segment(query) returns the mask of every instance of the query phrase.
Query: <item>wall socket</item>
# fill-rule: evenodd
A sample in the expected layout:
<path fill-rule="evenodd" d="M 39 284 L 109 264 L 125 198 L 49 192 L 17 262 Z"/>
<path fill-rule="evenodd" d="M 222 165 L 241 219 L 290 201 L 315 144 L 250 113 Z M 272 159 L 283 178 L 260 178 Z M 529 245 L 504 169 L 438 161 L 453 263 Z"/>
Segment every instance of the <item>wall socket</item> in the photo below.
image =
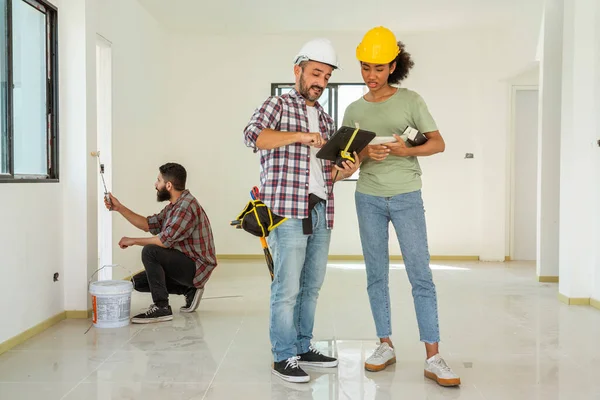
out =
<path fill-rule="evenodd" d="M 465 155 L 465 159 L 470 159 L 474 158 L 474 154 L 472 153 L 466 153 Z"/>

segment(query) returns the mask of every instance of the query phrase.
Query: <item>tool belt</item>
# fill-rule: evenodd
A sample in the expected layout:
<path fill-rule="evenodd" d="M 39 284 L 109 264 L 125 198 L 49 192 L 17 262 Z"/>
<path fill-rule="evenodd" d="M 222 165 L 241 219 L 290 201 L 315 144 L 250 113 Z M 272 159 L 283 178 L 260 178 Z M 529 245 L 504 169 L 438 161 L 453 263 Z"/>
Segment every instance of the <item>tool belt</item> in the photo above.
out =
<path fill-rule="evenodd" d="M 251 200 L 231 224 L 237 228 L 242 229 L 258 237 L 268 237 L 271 231 L 283 223 L 287 218 L 276 215 L 260 200 Z M 312 226 L 312 211 L 317 204 L 325 201 L 325 200 L 313 194 L 309 194 L 309 200 L 308 217 L 302 220 L 303 233 L 308 235 L 313 233 Z"/>
<path fill-rule="evenodd" d="M 237 228 L 243 229 L 255 236 L 262 237 L 268 237 L 270 232 L 284 222 L 288 218 L 281 217 L 271 212 L 271 210 L 260 200 L 251 200 L 231 224 Z"/>

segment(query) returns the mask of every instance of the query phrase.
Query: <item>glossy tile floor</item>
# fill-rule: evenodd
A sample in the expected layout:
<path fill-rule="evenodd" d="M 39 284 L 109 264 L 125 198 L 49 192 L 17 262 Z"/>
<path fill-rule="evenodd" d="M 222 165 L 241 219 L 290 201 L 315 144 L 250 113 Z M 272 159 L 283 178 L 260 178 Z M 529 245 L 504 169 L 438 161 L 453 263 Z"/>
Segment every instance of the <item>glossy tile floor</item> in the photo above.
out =
<path fill-rule="evenodd" d="M 91 322 L 82 320 L 64 321 L 20 346 L 0 356 L 0 399 L 142 399 L 146 400 L 219 399 L 464 399 L 512 400 L 600 399 L 600 311 L 589 307 L 563 305 L 557 299 L 557 284 L 536 283 L 534 265 L 529 263 L 432 263 L 438 290 L 443 355 L 464 382 L 460 388 L 442 388 L 423 377 L 424 350 L 418 335 L 409 284 L 401 263 L 392 266 L 391 277 L 394 338 L 398 363 L 379 373 L 365 372 L 363 362 L 377 345 L 366 291 L 364 266 L 357 263 L 331 263 L 319 302 L 315 331 L 315 344 L 324 351 L 335 354 L 341 361 L 338 369 L 309 371 L 313 380 L 307 384 L 286 384 L 270 373 L 271 358 L 268 337 L 268 309 L 269 279 L 264 263 L 256 262 L 223 262 L 211 279 L 198 312 L 188 315 L 176 313 L 173 322 L 104 330 L 93 328 L 86 334 Z M 134 294 L 132 311 L 141 310 L 151 302 L 149 295 Z M 182 298 L 173 298 L 172 305 L 175 311 L 182 303 Z"/>

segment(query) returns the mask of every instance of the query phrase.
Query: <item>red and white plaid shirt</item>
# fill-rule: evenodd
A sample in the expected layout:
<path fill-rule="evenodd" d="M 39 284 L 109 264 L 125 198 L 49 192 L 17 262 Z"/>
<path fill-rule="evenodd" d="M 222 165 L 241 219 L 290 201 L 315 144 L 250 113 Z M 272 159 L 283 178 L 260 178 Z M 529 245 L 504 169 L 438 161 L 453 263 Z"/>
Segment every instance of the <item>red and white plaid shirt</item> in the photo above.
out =
<path fill-rule="evenodd" d="M 245 145 L 260 153 L 260 192 L 261 200 L 277 215 L 289 218 L 303 219 L 308 217 L 310 161 L 310 146 L 296 143 L 270 150 L 259 150 L 256 146 L 257 138 L 262 130 L 267 129 L 289 132 L 310 132 L 306 102 L 299 92 L 293 90 L 281 96 L 271 96 L 255 111 L 250 121 L 244 130 L 244 139 Z M 332 175 L 333 162 L 326 160 L 320 160 L 323 168 L 327 194 L 326 212 L 327 228 L 333 229 L 334 211 L 334 201 Z M 315 105 L 319 115 L 320 132 L 323 138 L 328 140 L 335 132 L 335 125 L 333 120 L 317 101 Z"/>
<path fill-rule="evenodd" d="M 169 203 L 160 213 L 147 217 L 150 232 L 158 237 L 165 247 L 178 250 L 194 261 L 196 265 L 196 272 L 193 283 L 196 288 L 202 288 L 217 264 L 216 260 L 213 236 L 209 219 L 197 200 L 189 191 L 185 190 L 174 204 Z"/>

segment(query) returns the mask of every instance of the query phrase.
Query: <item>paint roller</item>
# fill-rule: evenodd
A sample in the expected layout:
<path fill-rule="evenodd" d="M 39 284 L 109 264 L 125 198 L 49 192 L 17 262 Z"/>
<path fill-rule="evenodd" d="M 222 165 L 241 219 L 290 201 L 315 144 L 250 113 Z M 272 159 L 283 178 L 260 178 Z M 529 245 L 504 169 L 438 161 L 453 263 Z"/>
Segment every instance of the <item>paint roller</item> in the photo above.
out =
<path fill-rule="evenodd" d="M 101 163 L 100 158 L 100 151 L 94 151 L 90 153 L 92 157 L 96 157 L 98 160 L 99 170 L 103 185 L 104 189 L 105 200 L 109 203 L 110 207 L 110 209 L 112 209 L 112 205 L 108 191 L 105 183 L 104 174 L 104 164 Z"/>

